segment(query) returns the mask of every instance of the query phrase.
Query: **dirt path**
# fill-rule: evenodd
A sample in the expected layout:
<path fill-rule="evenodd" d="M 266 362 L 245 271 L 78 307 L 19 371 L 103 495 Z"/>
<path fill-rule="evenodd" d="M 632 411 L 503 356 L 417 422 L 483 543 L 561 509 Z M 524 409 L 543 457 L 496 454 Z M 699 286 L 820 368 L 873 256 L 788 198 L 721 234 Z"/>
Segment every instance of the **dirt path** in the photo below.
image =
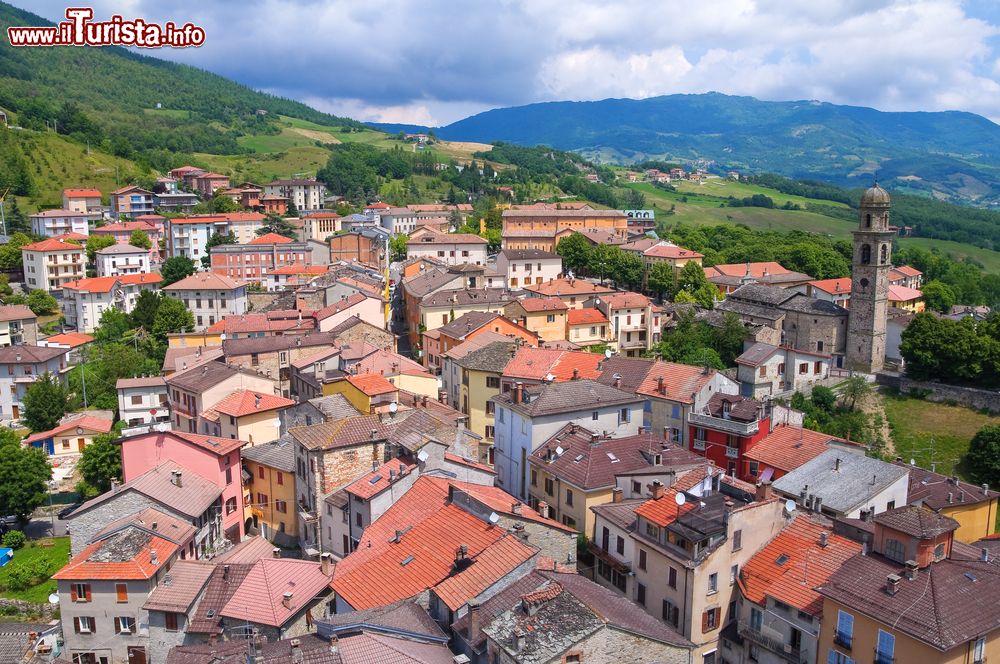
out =
<path fill-rule="evenodd" d="M 895 448 L 884 407 L 882 395 L 875 389 L 862 400 L 858 404 L 860 409 L 871 417 L 874 423 L 878 424 L 880 420 L 881 426 L 876 429 L 885 443 L 884 455 L 891 460 L 895 455 Z"/>

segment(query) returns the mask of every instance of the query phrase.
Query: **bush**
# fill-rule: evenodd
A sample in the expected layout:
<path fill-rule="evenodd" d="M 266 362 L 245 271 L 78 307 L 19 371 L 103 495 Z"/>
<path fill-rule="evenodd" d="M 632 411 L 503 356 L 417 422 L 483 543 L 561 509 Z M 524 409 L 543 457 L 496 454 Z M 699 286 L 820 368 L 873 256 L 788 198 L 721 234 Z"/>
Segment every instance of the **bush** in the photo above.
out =
<path fill-rule="evenodd" d="M 7 580 L 6 585 L 8 590 L 17 592 L 26 590 L 33 586 L 34 576 L 32 571 L 23 567 L 13 567 L 7 575 Z"/>
<path fill-rule="evenodd" d="M 8 547 L 15 550 L 22 548 L 26 544 L 27 539 L 24 533 L 19 530 L 11 530 L 5 534 L 2 540 L 3 547 Z"/>

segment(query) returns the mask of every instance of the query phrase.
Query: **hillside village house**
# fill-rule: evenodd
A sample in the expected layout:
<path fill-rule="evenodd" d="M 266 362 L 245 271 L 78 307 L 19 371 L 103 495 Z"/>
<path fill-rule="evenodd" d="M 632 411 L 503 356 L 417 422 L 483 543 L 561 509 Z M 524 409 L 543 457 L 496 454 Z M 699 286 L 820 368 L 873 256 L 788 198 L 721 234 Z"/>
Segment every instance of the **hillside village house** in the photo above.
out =
<path fill-rule="evenodd" d="M 203 329 L 214 324 L 227 316 L 244 314 L 248 311 L 247 282 L 210 272 L 198 272 L 165 287 L 162 291 L 168 296 L 177 298 L 183 301 L 185 306 L 194 316 L 196 329 Z"/>
<path fill-rule="evenodd" d="M 538 335 L 500 314 L 475 311 L 469 311 L 452 321 L 424 334 L 424 366 L 436 374 L 441 372 L 441 358 L 457 345 L 486 334 L 500 335 L 507 340 L 514 340 L 530 346 L 537 346 L 539 342 Z"/>
<path fill-rule="evenodd" d="M 294 445 L 288 440 L 274 440 L 246 447 L 241 453 L 243 465 L 248 476 L 245 481 L 246 533 L 255 527 L 265 538 L 281 546 L 291 547 L 296 545 L 299 531 L 296 488 L 295 483 L 295 462 Z"/>
<path fill-rule="evenodd" d="M 230 188 L 230 181 L 227 176 L 216 173 L 209 172 L 199 174 L 192 178 L 192 188 L 200 194 L 204 198 L 211 198 L 217 190 Z"/>
<path fill-rule="evenodd" d="M 214 247 L 210 255 L 212 272 L 236 279 L 242 279 L 258 283 L 266 281 L 273 270 L 288 266 L 305 267 L 312 264 L 312 255 L 309 246 L 304 242 L 298 242 L 274 233 L 268 233 L 243 244 L 225 244 Z"/>
<path fill-rule="evenodd" d="M 0 347 L 23 344 L 36 345 L 38 337 L 37 316 L 25 305 L 1 305 L 0 310 Z"/>
<path fill-rule="evenodd" d="M 955 520 L 958 526 L 954 533 L 954 540 L 972 544 L 982 538 L 992 536 L 996 530 L 999 493 L 985 484 L 977 486 L 960 480 L 956 477 L 950 477 L 910 464 L 905 466 L 909 472 L 908 504 L 919 506 Z M 898 458 L 895 463 L 900 466 L 904 463 Z"/>
<path fill-rule="evenodd" d="M 28 290 L 41 289 L 53 293 L 61 291 L 64 284 L 84 277 L 86 260 L 84 247 L 52 238 L 21 246 L 25 283 Z"/>
<path fill-rule="evenodd" d="M 487 265 L 487 241 L 480 236 L 468 234 L 446 234 L 424 229 L 420 234 L 415 233 L 407 240 L 407 258 L 426 257 L 434 258 L 448 265 L 470 264 L 475 265 Z"/>
<path fill-rule="evenodd" d="M 525 285 L 523 291 L 534 297 L 558 297 L 571 309 L 582 309 L 587 301 L 615 293 L 616 291 L 613 287 L 594 283 L 584 279 L 561 277 L 541 284 Z"/>
<path fill-rule="evenodd" d="M 371 267 L 379 268 L 384 267 L 385 259 L 385 249 L 388 236 L 376 229 L 362 229 L 336 235 L 329 238 L 330 262 L 345 261 L 355 261 Z"/>
<path fill-rule="evenodd" d="M 134 220 L 138 216 L 153 214 L 155 210 L 154 199 L 154 193 L 135 185 L 129 185 L 111 192 L 110 198 L 111 211 L 114 218 L 124 216 Z"/>
<path fill-rule="evenodd" d="M 538 336 L 541 341 L 555 341 L 565 339 L 568 306 L 560 299 L 555 297 L 548 298 L 527 298 L 514 301 L 504 307 L 505 316 Z"/>
<path fill-rule="evenodd" d="M 659 342 L 661 329 L 660 323 L 661 317 L 659 308 L 655 307 L 649 298 L 639 293 L 615 293 L 601 297 L 596 297 L 585 306 L 592 306 L 600 311 L 608 318 L 613 342 L 620 352 L 630 357 L 643 354 Z"/>
<path fill-rule="evenodd" d="M 247 444 L 245 441 L 225 439 L 175 431 L 152 431 L 148 433 L 141 433 L 121 440 L 122 468 L 123 479 L 128 482 L 156 468 L 166 459 L 180 468 L 175 476 L 182 482 L 187 475 L 197 475 L 220 488 L 223 511 L 219 518 L 223 536 L 233 544 L 237 544 L 245 533 L 243 529 L 243 516 L 244 512 L 240 457 L 240 448 Z"/>
<path fill-rule="evenodd" d="M 255 212 L 232 212 L 234 213 L 195 215 L 171 219 L 169 225 L 169 233 L 167 237 L 167 247 L 169 256 L 186 256 L 197 261 L 208 252 L 207 247 L 209 239 L 216 233 L 223 235 L 232 233 L 238 244 L 246 244 L 257 237 L 256 233 L 265 223 L 266 215 Z"/>
<path fill-rule="evenodd" d="M 496 257 L 495 270 L 501 283 L 487 283 L 487 287 L 506 287 L 512 289 L 516 289 L 531 285 L 539 285 L 559 277 L 562 272 L 562 258 L 557 254 L 547 251 L 532 249 L 502 249 Z"/>
<path fill-rule="evenodd" d="M 121 276 L 95 277 L 63 284 L 62 295 L 62 308 L 67 323 L 82 332 L 90 332 L 97 328 L 104 310 L 115 308 L 125 313 L 129 313 L 134 309 L 136 300 L 142 291 L 157 291 L 162 278 L 158 273 L 134 273 Z"/>
<path fill-rule="evenodd" d="M 744 396 L 758 398 L 796 392 L 808 393 L 813 386 L 830 377 L 831 356 L 823 353 L 805 351 L 758 342 L 746 349 L 735 361 L 737 365 L 737 378 L 741 385 L 741 391 Z"/>
<path fill-rule="evenodd" d="M 527 209 L 509 209 L 502 212 L 502 249 L 535 249 L 553 253 L 559 240 L 575 232 L 595 229 L 607 231 L 624 242 L 628 234 L 628 217 L 622 212 L 613 210 Z"/>
<path fill-rule="evenodd" d="M 146 234 L 150 241 L 151 246 L 149 250 L 150 260 L 153 264 L 161 261 L 161 242 L 165 237 L 165 227 L 166 219 L 158 215 L 142 215 L 134 221 L 112 223 L 93 229 L 90 235 L 101 236 L 112 236 L 118 244 L 130 244 L 131 236 L 134 231 L 140 231 Z"/>
<path fill-rule="evenodd" d="M 788 424 L 780 424 L 772 427 L 770 432 L 743 455 L 745 467 L 740 469 L 738 476 L 749 482 L 776 481 L 816 457 L 830 449 L 842 449 L 845 453 L 858 452 L 860 447 L 845 440 L 819 432 Z"/>
<path fill-rule="evenodd" d="M 578 346 L 585 347 L 595 345 L 606 344 L 612 340 L 610 333 L 610 322 L 603 312 L 595 308 L 585 309 L 578 309 L 570 308 L 566 313 L 566 324 L 565 339 Z"/>
<path fill-rule="evenodd" d="M 235 367 L 218 361 L 209 361 L 201 364 L 193 363 L 190 368 L 170 374 L 166 379 L 168 395 L 174 430 L 195 433 L 206 433 L 216 426 L 204 418 L 204 414 L 219 402 L 237 390 L 248 389 L 268 394 L 274 393 L 275 381 L 249 370 Z"/>
<path fill-rule="evenodd" d="M 266 195 L 279 197 L 287 199 L 288 204 L 293 205 L 300 212 L 311 212 L 323 210 L 323 201 L 325 194 L 324 184 L 314 179 L 286 179 L 284 180 L 276 180 L 264 185 L 264 191 Z"/>
<path fill-rule="evenodd" d="M 272 441 L 278 438 L 280 433 L 281 411 L 295 405 L 295 401 L 274 394 L 245 390 L 238 390 L 218 402 L 210 409 L 218 415 L 218 427 L 215 433 L 223 438 L 245 440 L 251 446 Z"/>
<path fill-rule="evenodd" d="M 67 350 L 60 348 L 23 345 L 0 348 L 0 420 L 19 420 L 23 412 L 23 399 L 28 388 L 47 372 L 66 385 L 66 374 L 69 368 L 66 362 Z"/>
<path fill-rule="evenodd" d="M 116 390 L 118 394 L 119 414 L 120 419 L 130 427 L 156 424 L 170 421 L 169 403 L 165 378 L 157 376 L 150 377 L 122 378 L 116 382 Z"/>
<path fill-rule="evenodd" d="M 293 290 L 298 287 L 305 285 L 315 277 L 325 274 L 329 271 L 329 265 L 322 265 L 300 266 L 293 265 L 274 269 L 270 271 L 266 285 L 267 290 L 272 291 Z"/>
<path fill-rule="evenodd" d="M 610 386 L 587 380 L 571 381 L 533 386 L 516 385 L 510 392 L 492 397 L 495 407 L 495 425 L 494 456 L 498 485 L 509 493 L 523 500 L 527 500 L 528 456 L 567 423 L 574 423 L 617 436 L 634 435 L 641 424 L 642 398 Z"/>
<path fill-rule="evenodd" d="M 166 192 L 154 194 L 154 206 L 159 210 L 165 212 L 182 213 L 180 214 L 190 213 L 196 205 L 200 202 L 196 193 L 178 191 L 170 193 Z"/>
<path fill-rule="evenodd" d="M 62 209 L 85 214 L 93 218 L 101 218 L 104 209 L 101 200 L 102 195 L 100 191 L 96 189 L 89 189 L 85 188 L 79 189 L 69 188 L 62 191 Z"/>
<path fill-rule="evenodd" d="M 501 375 L 515 347 L 511 341 L 495 341 L 480 348 L 475 349 L 453 360 L 461 373 L 459 407 L 462 413 L 468 416 L 465 426 L 471 431 L 484 437 L 485 444 L 480 446 L 480 460 L 493 465 L 494 459 L 492 444 L 495 437 L 495 404 L 491 399 L 500 393 Z"/>
<path fill-rule="evenodd" d="M 341 223 L 341 215 L 331 210 L 325 210 L 302 215 L 301 220 L 303 223 L 302 234 L 299 239 L 303 241 L 314 240 L 325 242 L 329 238 L 342 230 Z"/>
<path fill-rule="evenodd" d="M 96 251 L 97 277 L 113 277 L 150 272 L 150 251 L 145 249 L 126 244 L 116 244 Z"/>
<path fill-rule="evenodd" d="M 762 285 L 793 289 L 801 286 L 813 280 L 812 276 L 788 270 L 776 262 L 766 262 L 738 264 L 723 264 L 704 268 L 705 275 L 709 282 L 717 286 L 723 296 L 730 294 L 740 287 L 748 283 L 758 283 Z"/>
<path fill-rule="evenodd" d="M 88 213 L 64 209 L 42 211 L 30 216 L 31 230 L 34 235 L 45 237 L 54 237 L 71 233 L 88 236 Z"/>
<path fill-rule="evenodd" d="M 502 315 L 504 307 L 514 299 L 510 291 L 503 289 L 475 289 L 441 290 L 422 298 L 416 305 L 419 323 L 418 330 L 422 327 L 424 332 L 436 330 L 460 319 L 467 314 L 473 312 Z"/>
<path fill-rule="evenodd" d="M 112 426 L 112 419 L 83 414 L 75 416 L 67 416 L 55 427 L 47 431 L 35 433 L 24 439 L 24 444 L 43 450 L 49 456 L 80 455 L 87 446 L 92 443 L 95 436 L 110 433 Z"/>
<path fill-rule="evenodd" d="M 740 396 L 716 393 L 709 400 L 703 409 L 691 412 L 688 417 L 690 432 L 690 450 L 705 457 L 734 477 L 739 476 L 744 466 L 744 456 L 755 444 L 769 433 L 771 420 L 770 405 Z"/>

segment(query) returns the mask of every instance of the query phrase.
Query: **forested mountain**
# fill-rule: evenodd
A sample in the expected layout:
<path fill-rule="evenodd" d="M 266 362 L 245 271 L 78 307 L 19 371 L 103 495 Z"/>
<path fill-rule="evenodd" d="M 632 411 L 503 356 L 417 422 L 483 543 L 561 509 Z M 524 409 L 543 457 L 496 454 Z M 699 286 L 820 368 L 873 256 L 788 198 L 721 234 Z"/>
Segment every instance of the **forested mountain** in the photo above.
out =
<path fill-rule="evenodd" d="M 813 101 L 767 102 L 751 98 L 711 93 L 696 95 L 671 95 L 640 100 L 613 99 L 591 102 L 549 102 L 487 111 L 434 130 L 442 138 L 467 141 L 507 141 L 524 145 L 545 145 L 578 152 L 601 161 L 633 162 L 651 158 L 714 161 L 719 170 L 780 173 L 789 177 L 819 179 L 847 186 L 863 186 L 875 175 L 896 189 L 984 205 L 1000 203 L 1000 127 L 979 115 L 961 112 L 889 112 Z"/>

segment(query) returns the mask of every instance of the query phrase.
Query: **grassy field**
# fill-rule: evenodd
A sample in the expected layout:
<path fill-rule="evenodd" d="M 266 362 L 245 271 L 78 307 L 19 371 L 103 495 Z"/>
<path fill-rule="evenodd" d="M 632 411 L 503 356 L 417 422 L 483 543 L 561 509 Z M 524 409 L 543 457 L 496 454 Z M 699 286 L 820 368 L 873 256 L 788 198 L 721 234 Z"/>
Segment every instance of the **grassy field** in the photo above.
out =
<path fill-rule="evenodd" d="M 723 198 L 733 197 L 738 198 L 748 197 L 757 194 L 762 194 L 768 196 L 779 206 L 789 202 L 803 207 L 808 204 L 818 204 L 848 209 L 847 205 L 839 202 L 815 200 L 800 196 L 787 194 L 760 186 L 723 178 L 712 178 L 701 182 L 681 181 L 674 184 L 678 190 L 684 193 L 693 193 L 704 196 L 713 196 Z"/>
<path fill-rule="evenodd" d="M 902 246 L 914 246 L 929 250 L 935 248 L 944 254 L 960 260 L 967 257 L 983 265 L 985 270 L 992 273 L 1000 273 L 1000 252 L 957 242 L 925 238 L 901 238 L 899 241 Z"/>
<path fill-rule="evenodd" d="M 914 459 L 920 467 L 930 468 L 933 462 L 937 472 L 950 475 L 956 473 L 965 479 L 969 479 L 962 461 L 971 439 L 980 428 L 986 425 L 1000 425 L 1000 417 L 978 412 L 965 407 L 932 402 L 901 395 L 885 394 L 884 401 L 886 416 L 891 429 L 896 453 L 905 460 Z"/>
<path fill-rule="evenodd" d="M 680 222 L 695 225 L 712 225 L 724 223 L 744 224 L 752 228 L 781 231 L 800 230 L 809 232 L 827 234 L 839 239 L 849 238 L 855 224 L 812 212 L 746 207 L 720 207 L 721 199 L 714 196 L 705 196 L 699 192 L 689 193 L 663 191 L 647 183 L 632 183 L 627 186 L 645 194 L 648 205 L 656 207 L 659 213 L 656 217 L 672 224 Z M 663 213 L 674 207 L 674 214 L 668 216 Z M 760 193 L 770 191 L 755 187 Z"/>
<path fill-rule="evenodd" d="M 56 582 L 50 579 L 23 591 L 5 590 L 11 571 L 18 569 L 35 569 L 40 565 L 45 565 L 50 574 L 64 566 L 69 559 L 70 545 L 69 537 L 30 540 L 25 546 L 15 552 L 12 561 L 0 569 L 0 587 L 4 588 L 2 596 L 9 598 L 38 603 L 46 603 L 48 596 L 56 590 Z"/>

